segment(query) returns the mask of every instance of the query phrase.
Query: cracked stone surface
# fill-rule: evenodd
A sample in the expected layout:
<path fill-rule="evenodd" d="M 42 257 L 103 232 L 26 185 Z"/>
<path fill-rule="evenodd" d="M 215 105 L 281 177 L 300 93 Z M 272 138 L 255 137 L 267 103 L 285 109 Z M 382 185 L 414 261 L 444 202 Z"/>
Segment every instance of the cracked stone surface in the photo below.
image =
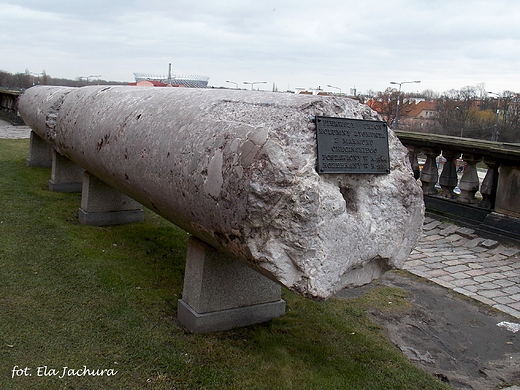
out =
<path fill-rule="evenodd" d="M 313 117 L 317 115 L 372 120 L 378 120 L 378 115 L 366 106 L 346 98 L 206 89 L 111 87 L 66 88 L 41 86 L 27 90 L 19 100 L 19 111 L 25 122 L 57 151 L 99 178 L 209 244 L 233 256 L 300 295 L 323 300 L 342 288 L 367 283 L 388 269 L 401 267 L 419 239 L 424 215 L 422 192 L 411 171 L 406 149 L 389 129 L 390 173 L 382 175 L 366 174 L 317 174 L 316 169 L 316 138 Z"/>

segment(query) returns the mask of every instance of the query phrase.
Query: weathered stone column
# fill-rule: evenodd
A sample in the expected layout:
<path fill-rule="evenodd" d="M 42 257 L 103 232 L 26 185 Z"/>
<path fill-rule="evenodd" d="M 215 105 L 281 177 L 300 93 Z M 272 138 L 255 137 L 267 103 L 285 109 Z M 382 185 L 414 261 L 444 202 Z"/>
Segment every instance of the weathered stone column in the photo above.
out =
<path fill-rule="evenodd" d="M 56 192 L 81 192 L 82 190 L 83 175 L 84 169 L 79 166 L 68 159 L 62 156 L 54 150 L 52 150 L 52 165 L 51 178 L 49 181 L 49 190 Z"/>
<path fill-rule="evenodd" d="M 183 293 L 179 301 L 178 314 L 179 321 L 194 333 L 204 333 L 230 329 L 268 321 L 285 314 L 285 301 L 281 299 L 281 286 L 226 254 L 219 251 L 194 237 L 189 237 Z"/>
<path fill-rule="evenodd" d="M 52 164 L 52 149 L 50 145 L 41 138 L 38 134 L 31 130 L 30 137 L 30 141 L 28 157 L 26 162 L 27 166 L 32 167 L 37 167 L 50 168 Z"/>
<path fill-rule="evenodd" d="M 141 205 L 131 198 L 108 185 L 90 173 L 85 171 L 83 175 L 81 208 L 79 210 L 79 220 L 81 224 L 99 226 L 121 224 L 144 221 L 144 213 Z"/>
<path fill-rule="evenodd" d="M 388 129 L 389 170 L 383 174 L 318 173 L 316 115 L 372 121 L 381 119 L 369 107 L 347 98 L 324 96 L 305 96 L 265 92 L 178 88 L 147 88 L 104 86 L 76 88 L 42 86 L 28 89 L 19 99 L 19 110 L 22 118 L 59 153 L 82 167 L 103 182 L 157 213 L 213 247 L 299 294 L 316 299 L 326 299 L 339 289 L 366 283 L 390 268 L 400 268 L 419 238 L 424 214 L 424 205 L 421 190 L 410 168 L 406 150 L 392 131 Z M 369 160 L 374 152 L 360 143 L 373 141 L 375 134 L 367 127 L 367 131 L 335 130 L 340 142 Z M 86 220 L 89 213 L 101 212 L 107 214 L 115 209 L 97 209 L 83 204 L 89 199 L 87 195 L 81 206 Z M 99 195 L 100 201 L 92 204 L 102 203 L 108 197 Z"/>

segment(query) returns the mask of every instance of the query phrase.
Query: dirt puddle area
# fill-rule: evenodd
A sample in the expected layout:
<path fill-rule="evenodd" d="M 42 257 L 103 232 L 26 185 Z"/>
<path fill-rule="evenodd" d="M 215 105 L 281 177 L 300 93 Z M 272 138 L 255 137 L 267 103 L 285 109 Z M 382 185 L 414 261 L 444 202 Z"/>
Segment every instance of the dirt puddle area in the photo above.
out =
<path fill-rule="evenodd" d="M 383 278 L 363 287 L 341 291 L 336 297 L 343 298 L 354 298 L 377 286 L 385 286 L 399 288 L 409 292 L 407 299 L 410 303 L 408 308 L 395 311 L 373 311 L 369 313 L 376 322 L 384 327 L 390 339 L 414 364 L 458 389 L 488 390 L 497 389 L 520 384 L 520 321 L 490 307 L 426 280 L 404 272 L 388 272 Z"/>

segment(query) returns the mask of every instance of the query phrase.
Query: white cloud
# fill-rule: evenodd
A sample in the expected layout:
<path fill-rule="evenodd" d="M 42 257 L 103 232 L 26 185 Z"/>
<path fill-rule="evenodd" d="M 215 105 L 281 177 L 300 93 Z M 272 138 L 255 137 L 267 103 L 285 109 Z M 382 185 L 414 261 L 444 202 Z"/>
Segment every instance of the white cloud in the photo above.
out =
<path fill-rule="evenodd" d="M 55 1 L 7 0 L 2 3 L 0 42 L 4 51 L 11 54 L 0 59 L 0 68 L 14 73 L 28 68 L 38 72 L 44 69 L 52 76 L 73 78 L 86 74 L 101 74 L 104 79 L 132 81 L 132 72 L 166 73 L 169 61 L 182 72 L 208 75 L 212 85 L 228 85 L 225 81 L 268 81 L 268 89 L 274 81 L 280 88 L 338 85 L 345 91 L 355 86 L 362 92 L 367 89 L 381 90 L 389 86 L 389 82 L 419 79 L 423 82 L 406 88 L 444 90 L 484 82 L 491 90 L 520 90 L 520 77 L 516 75 L 520 65 L 518 21 L 520 18 L 520 4 L 515 0 L 475 1 L 405 0 L 375 0 L 371 2 L 348 0 L 267 0 L 261 1 L 200 0 L 102 1 Z"/>
<path fill-rule="evenodd" d="M 2 10 L 0 18 L 3 24 L 18 25 L 21 23 L 57 22 L 61 21 L 59 15 L 51 12 L 21 6 L 17 4 L 12 4 L 0 3 Z"/>

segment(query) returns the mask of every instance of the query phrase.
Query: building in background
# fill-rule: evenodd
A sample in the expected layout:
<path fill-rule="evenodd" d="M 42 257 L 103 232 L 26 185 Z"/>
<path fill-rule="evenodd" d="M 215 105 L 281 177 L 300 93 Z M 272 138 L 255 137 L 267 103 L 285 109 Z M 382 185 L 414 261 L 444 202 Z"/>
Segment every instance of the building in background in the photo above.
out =
<path fill-rule="evenodd" d="M 169 68 L 168 75 L 160 75 L 141 73 L 134 73 L 135 83 L 131 83 L 130 85 L 145 86 L 169 86 L 176 87 L 199 88 L 207 88 L 209 77 L 207 76 L 186 74 L 188 75 L 174 74 L 172 72 L 171 62 Z"/>

